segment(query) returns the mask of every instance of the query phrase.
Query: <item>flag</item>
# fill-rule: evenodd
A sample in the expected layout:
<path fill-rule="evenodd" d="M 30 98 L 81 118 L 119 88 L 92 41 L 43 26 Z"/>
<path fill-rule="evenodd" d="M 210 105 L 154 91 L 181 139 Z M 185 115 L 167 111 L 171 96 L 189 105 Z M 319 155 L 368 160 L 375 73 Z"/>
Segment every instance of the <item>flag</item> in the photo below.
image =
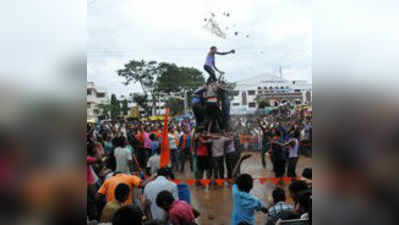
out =
<path fill-rule="evenodd" d="M 166 167 L 169 165 L 170 159 L 170 153 L 168 137 L 168 126 L 169 108 L 166 108 L 166 113 L 165 113 L 163 129 L 162 134 L 161 150 L 160 161 L 160 168 Z"/>

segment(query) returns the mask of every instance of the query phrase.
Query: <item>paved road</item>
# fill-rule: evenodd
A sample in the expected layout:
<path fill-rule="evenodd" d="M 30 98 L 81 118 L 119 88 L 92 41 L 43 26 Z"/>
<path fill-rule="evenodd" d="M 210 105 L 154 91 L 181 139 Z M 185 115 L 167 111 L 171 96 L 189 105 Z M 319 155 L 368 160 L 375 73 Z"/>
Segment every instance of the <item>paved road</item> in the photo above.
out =
<path fill-rule="evenodd" d="M 192 205 L 201 212 L 201 216 L 198 220 L 199 225 L 230 225 L 231 221 L 232 207 L 232 197 L 231 188 L 227 184 L 223 187 L 209 187 L 211 188 L 197 187 L 193 186 L 191 189 L 192 197 Z M 271 160 L 267 160 L 267 169 L 262 168 L 260 153 L 250 153 L 254 155 L 242 164 L 241 172 L 251 174 L 254 178 L 259 177 L 273 177 Z M 250 191 L 268 206 L 269 204 L 267 200 L 275 186 L 273 183 L 269 182 L 262 184 L 255 180 L 253 191 Z M 298 177 L 302 172 L 303 168 L 307 167 L 311 167 L 312 163 L 310 158 L 301 157 L 298 162 L 297 171 Z M 263 225 L 266 223 L 267 216 L 262 213 L 257 213 L 255 217 L 256 224 Z M 193 177 L 189 169 L 187 164 L 186 169 L 184 174 L 176 174 L 177 179 L 189 179 Z M 286 190 L 288 185 L 283 185 Z M 288 197 L 288 191 L 287 193 L 287 199 Z M 289 201 L 293 201 L 290 198 Z"/>

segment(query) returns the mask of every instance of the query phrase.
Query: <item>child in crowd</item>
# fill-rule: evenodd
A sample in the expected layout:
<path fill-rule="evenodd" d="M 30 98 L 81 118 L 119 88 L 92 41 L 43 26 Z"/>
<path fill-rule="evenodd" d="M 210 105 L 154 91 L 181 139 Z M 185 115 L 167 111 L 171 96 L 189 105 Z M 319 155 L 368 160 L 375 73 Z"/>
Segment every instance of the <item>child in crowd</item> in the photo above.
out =
<path fill-rule="evenodd" d="M 184 201 L 179 200 L 175 200 L 171 192 L 167 191 L 163 191 L 158 194 L 158 195 L 156 199 L 156 204 L 161 208 L 167 212 L 168 214 L 169 219 L 172 225 L 182 225 L 191 224 L 195 223 L 195 218 L 199 217 L 199 213 L 197 210 L 193 209 L 191 205 Z"/>
<path fill-rule="evenodd" d="M 255 225 L 254 219 L 254 215 L 255 211 L 261 211 L 264 213 L 268 213 L 267 209 L 261 201 L 255 196 L 249 193 L 253 187 L 253 178 L 248 174 L 242 174 L 235 179 L 235 183 L 233 186 L 233 206 L 232 225 L 237 225 L 241 223 L 245 222 L 251 225 Z M 244 155 L 236 166 L 233 173 L 235 178 L 238 173 L 238 169 L 243 161 L 252 155 Z"/>

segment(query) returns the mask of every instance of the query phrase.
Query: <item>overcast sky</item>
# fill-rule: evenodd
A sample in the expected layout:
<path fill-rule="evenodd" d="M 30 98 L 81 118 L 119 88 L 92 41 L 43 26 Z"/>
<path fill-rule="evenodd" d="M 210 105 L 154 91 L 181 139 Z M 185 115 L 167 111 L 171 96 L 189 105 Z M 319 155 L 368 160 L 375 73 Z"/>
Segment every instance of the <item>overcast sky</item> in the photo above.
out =
<path fill-rule="evenodd" d="M 178 0 L 161 1 L 157 0 L 89 0 L 88 11 L 88 54 L 87 79 L 104 88 L 110 93 L 125 94 L 140 90 L 138 85 L 131 85 L 127 87 L 122 84 L 123 80 L 117 76 L 116 71 L 131 59 L 140 60 L 140 59 L 170 62 L 182 66 L 194 67 L 203 71 L 202 67 L 209 47 L 215 45 L 221 50 L 236 49 L 236 55 L 218 56 L 216 60 L 217 67 L 226 72 L 226 78 L 231 81 L 243 80 L 267 72 L 277 73 L 280 63 L 283 67 L 284 75 L 287 79 L 303 79 L 311 82 L 312 78 L 312 5 L 311 0 L 253 0 L 249 1 L 219 0 L 200 0 L 196 1 Z M 211 12 L 216 13 L 216 20 L 229 28 L 226 39 L 221 39 L 202 28 L 205 18 L 209 17 Z M 223 17 L 222 12 L 229 12 L 231 17 Z M 239 32 L 236 37 L 235 31 Z"/>

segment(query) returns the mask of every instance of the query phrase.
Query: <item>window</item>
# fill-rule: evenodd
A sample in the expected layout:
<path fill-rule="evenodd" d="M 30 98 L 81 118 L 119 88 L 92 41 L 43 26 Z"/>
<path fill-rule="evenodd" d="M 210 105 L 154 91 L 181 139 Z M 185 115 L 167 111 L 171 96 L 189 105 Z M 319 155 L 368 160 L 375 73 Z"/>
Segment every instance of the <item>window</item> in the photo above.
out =
<path fill-rule="evenodd" d="M 88 89 L 87 91 L 87 95 L 91 95 L 92 94 L 92 90 Z"/>
<path fill-rule="evenodd" d="M 248 90 L 248 94 L 249 96 L 256 95 L 256 92 L 253 90 Z"/>
<path fill-rule="evenodd" d="M 302 91 L 299 90 L 301 89 L 295 89 L 294 92 L 298 92 L 297 93 Z"/>
<path fill-rule="evenodd" d="M 256 103 L 254 102 L 250 102 L 249 105 L 250 108 L 256 108 Z"/>
<path fill-rule="evenodd" d="M 104 98 L 105 97 L 105 93 L 97 93 L 97 98 Z"/>
<path fill-rule="evenodd" d="M 239 103 L 233 103 L 233 106 L 239 106 L 241 104 Z"/>
<path fill-rule="evenodd" d="M 264 92 L 260 90 L 259 89 L 258 94 L 262 94 Z"/>
<path fill-rule="evenodd" d="M 239 94 L 239 91 L 233 91 L 233 95 L 235 96 L 239 96 L 240 92 Z"/>

